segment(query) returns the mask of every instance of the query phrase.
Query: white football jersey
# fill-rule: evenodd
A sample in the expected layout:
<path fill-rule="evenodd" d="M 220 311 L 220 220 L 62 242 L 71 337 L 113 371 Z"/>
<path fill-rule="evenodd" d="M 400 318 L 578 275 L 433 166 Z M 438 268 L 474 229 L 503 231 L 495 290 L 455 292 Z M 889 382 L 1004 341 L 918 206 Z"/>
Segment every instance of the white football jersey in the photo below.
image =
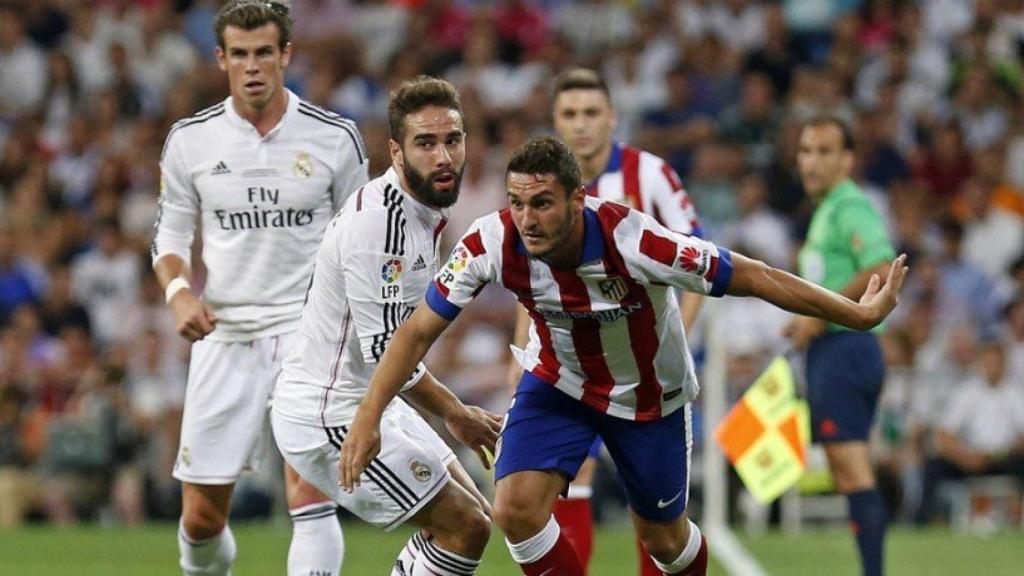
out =
<path fill-rule="evenodd" d="M 154 263 L 163 255 L 176 254 L 188 263 L 197 217 L 202 226 L 202 258 L 209 272 L 202 297 L 211 306 L 219 321 L 209 339 L 227 341 L 248 341 L 289 331 L 296 327 L 318 247 L 327 224 L 348 195 L 368 181 L 366 151 L 354 122 L 301 100 L 289 91 L 287 109 L 279 124 L 264 136 L 235 111 L 230 98 L 175 124 L 169 132 L 161 159 L 161 196 L 152 249 Z"/>
<path fill-rule="evenodd" d="M 513 292 L 531 316 L 530 341 L 525 351 L 515 350 L 518 362 L 528 371 L 589 406 L 615 417 L 636 420 L 654 420 L 678 409 L 697 396 L 698 387 L 673 287 L 714 296 L 724 295 L 732 274 L 731 253 L 701 239 L 669 230 L 648 215 L 615 202 L 587 196 L 584 210 L 585 236 L 581 265 L 574 269 L 559 269 L 529 256 L 507 209 L 478 219 L 457 246 L 428 289 L 425 302 L 440 315 L 452 321 L 486 283 L 496 283 Z"/>
<path fill-rule="evenodd" d="M 619 143 L 613 143 L 611 156 L 604 172 L 587 187 L 587 194 L 621 203 L 655 217 L 658 222 L 673 231 L 700 237 L 705 237 L 699 222 L 697 212 L 680 179 L 672 167 L 661 158 L 643 150 Z"/>
<path fill-rule="evenodd" d="M 299 327 L 299 339 L 285 360 L 273 401 L 275 411 L 289 420 L 318 425 L 337 426 L 348 423 L 365 394 L 370 378 L 388 343 L 399 325 L 413 313 L 438 267 L 438 240 L 448 218 L 449 210 L 433 208 L 419 202 L 402 189 L 397 173 L 392 167 L 382 176 L 373 180 L 353 195 L 329 225 L 317 255 L 316 266 Z M 420 363 L 407 385 L 416 384 L 426 371 Z"/>

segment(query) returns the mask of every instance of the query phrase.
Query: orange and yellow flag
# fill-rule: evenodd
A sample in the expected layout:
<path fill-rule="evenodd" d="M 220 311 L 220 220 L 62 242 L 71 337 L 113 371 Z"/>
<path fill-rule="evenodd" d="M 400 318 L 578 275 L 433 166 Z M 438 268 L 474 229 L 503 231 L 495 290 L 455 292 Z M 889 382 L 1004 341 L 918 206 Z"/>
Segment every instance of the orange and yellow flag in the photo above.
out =
<path fill-rule="evenodd" d="M 798 481 L 806 468 L 806 452 L 810 437 L 809 414 L 806 403 L 797 398 L 792 368 L 784 356 L 776 357 L 766 370 L 745 393 L 715 430 L 715 439 L 751 493 L 763 504 L 769 504 Z"/>

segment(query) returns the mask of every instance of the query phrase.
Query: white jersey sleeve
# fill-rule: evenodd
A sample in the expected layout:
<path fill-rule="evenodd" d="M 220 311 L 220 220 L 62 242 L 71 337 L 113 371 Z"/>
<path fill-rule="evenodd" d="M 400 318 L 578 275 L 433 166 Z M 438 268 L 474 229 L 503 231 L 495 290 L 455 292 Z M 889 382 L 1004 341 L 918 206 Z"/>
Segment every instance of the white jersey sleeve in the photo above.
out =
<path fill-rule="evenodd" d="M 644 283 L 670 285 L 687 291 L 714 296 L 724 295 L 732 275 L 731 252 L 703 239 L 673 231 L 660 224 L 652 217 L 637 211 L 630 211 L 615 230 L 615 238 L 625 258 L 627 267 L 634 278 Z"/>
<path fill-rule="evenodd" d="M 365 145 L 358 129 L 354 122 L 334 113 L 304 103 L 299 106 L 311 114 L 319 114 L 326 117 L 337 125 L 341 129 L 337 143 L 334 149 L 334 162 L 331 189 L 332 206 L 335 213 L 340 210 L 349 196 L 369 181 L 368 170 L 369 163 Z"/>
<path fill-rule="evenodd" d="M 160 190 L 158 214 L 154 227 L 154 235 L 151 247 L 151 255 L 154 263 L 166 254 L 173 254 L 182 258 L 186 265 L 190 265 L 191 248 L 199 209 L 199 200 L 184 159 L 182 147 L 183 143 L 180 133 L 172 129 L 167 138 L 160 162 Z"/>
<path fill-rule="evenodd" d="M 340 256 L 340 267 L 347 282 L 347 297 L 362 358 L 366 364 L 375 364 L 379 362 L 396 330 L 414 311 L 414 307 L 406 305 L 402 289 L 403 283 L 398 281 L 402 274 L 413 265 L 401 254 L 395 255 L 379 242 L 369 241 L 381 238 L 380 221 L 375 218 L 353 218 L 343 232 L 341 245 L 346 247 Z M 425 374 L 426 369 L 422 361 L 417 367 L 406 386 L 412 386 Z"/>

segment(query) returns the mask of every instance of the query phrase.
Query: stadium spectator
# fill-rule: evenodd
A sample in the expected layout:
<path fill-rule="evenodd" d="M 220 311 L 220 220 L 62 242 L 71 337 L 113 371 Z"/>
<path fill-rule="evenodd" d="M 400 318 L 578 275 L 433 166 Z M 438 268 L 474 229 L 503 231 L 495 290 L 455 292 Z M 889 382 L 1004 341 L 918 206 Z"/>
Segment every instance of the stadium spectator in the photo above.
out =
<path fill-rule="evenodd" d="M 928 460 L 925 470 L 921 508 L 917 518 L 921 522 L 931 521 L 937 514 L 936 493 L 943 482 L 981 475 L 1009 474 L 1024 482 L 1024 396 L 1006 368 L 1006 352 L 1003 344 L 997 341 L 990 341 L 982 344 L 976 373 L 952 394 L 944 417 L 938 424 L 936 435 L 937 455 Z"/>

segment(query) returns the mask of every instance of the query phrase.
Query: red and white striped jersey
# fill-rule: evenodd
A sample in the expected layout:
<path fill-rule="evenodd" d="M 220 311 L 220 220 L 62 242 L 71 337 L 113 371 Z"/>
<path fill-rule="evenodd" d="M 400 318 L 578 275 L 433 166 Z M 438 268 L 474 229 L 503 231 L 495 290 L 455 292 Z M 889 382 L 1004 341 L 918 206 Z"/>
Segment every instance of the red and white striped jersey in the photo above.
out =
<path fill-rule="evenodd" d="M 652 216 L 668 229 L 685 234 L 704 237 L 694 205 L 685 190 L 679 177 L 671 166 L 661 158 L 643 150 L 613 141 L 611 154 L 606 170 L 586 188 L 589 195 L 622 203 Z"/>
<path fill-rule="evenodd" d="M 575 269 L 558 269 L 528 255 L 507 209 L 478 219 L 460 241 L 428 289 L 425 302 L 437 313 L 451 321 L 487 283 L 497 283 L 514 293 L 531 317 L 530 340 L 526 350 L 517 352 L 517 361 L 527 370 L 589 406 L 618 418 L 650 421 L 673 412 L 697 396 L 698 386 L 676 297 L 671 287 L 716 296 L 724 294 L 733 272 L 730 252 L 701 239 L 669 230 L 650 216 L 617 203 L 587 196 L 584 210 L 585 236 L 582 263 Z"/>

